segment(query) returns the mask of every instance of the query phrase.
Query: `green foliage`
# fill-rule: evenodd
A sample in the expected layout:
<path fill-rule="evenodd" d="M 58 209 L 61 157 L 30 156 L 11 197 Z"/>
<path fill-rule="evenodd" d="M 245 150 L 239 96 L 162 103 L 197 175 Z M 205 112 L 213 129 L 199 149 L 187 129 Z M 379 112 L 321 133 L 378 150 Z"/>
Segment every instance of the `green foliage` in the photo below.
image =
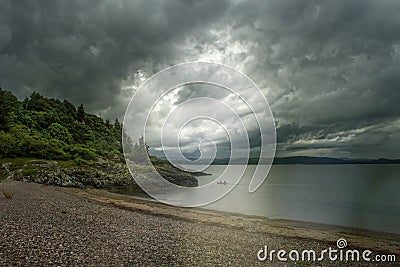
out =
<path fill-rule="evenodd" d="M 84 144 L 89 144 L 94 141 L 95 141 L 95 138 L 92 130 L 91 127 L 85 124 L 79 123 L 75 123 L 72 127 L 73 138 L 75 143 Z"/>
<path fill-rule="evenodd" d="M 71 144 L 73 140 L 71 134 L 66 127 L 63 126 L 58 123 L 53 123 L 48 127 L 48 131 L 50 135 L 50 137 L 57 139 L 64 142 L 68 144 Z"/>
<path fill-rule="evenodd" d="M 62 101 L 55 99 L 48 99 L 35 92 L 30 97 L 20 102 L 11 92 L 0 90 L 0 158 L 14 158 L 18 157 L 33 158 L 68 160 L 68 159 L 75 160 L 80 164 L 83 162 L 94 160 L 99 156 L 115 157 L 122 158 L 122 152 L 121 142 L 122 132 L 122 126 L 117 119 L 114 125 L 104 123 L 102 118 L 86 113 L 82 104 L 77 110 L 75 106 L 66 100 Z"/>
<path fill-rule="evenodd" d="M 65 99 L 62 103 L 64 107 L 65 111 L 65 115 L 66 115 L 72 119 L 76 119 L 77 114 L 76 107 L 71 103 L 66 100 Z"/>
<path fill-rule="evenodd" d="M 85 110 L 82 103 L 78 108 L 77 116 L 77 120 L 80 122 L 84 122 L 85 118 Z"/>
<path fill-rule="evenodd" d="M 73 154 L 73 158 L 79 158 L 85 160 L 94 160 L 97 158 L 96 153 L 96 152 L 93 148 L 89 148 L 81 145 L 75 145 L 71 147 L 70 148 L 69 152 L 72 156 Z"/>
<path fill-rule="evenodd" d="M 114 125 L 115 129 L 118 129 L 116 130 L 120 131 L 122 130 L 122 126 L 119 122 L 117 118 L 116 117 Z"/>
<path fill-rule="evenodd" d="M 17 115 L 21 108 L 21 105 L 17 98 L 10 92 L 2 90 L 0 89 L 0 130 L 7 130 L 9 126 L 9 124 L 16 120 Z"/>
<path fill-rule="evenodd" d="M 14 155 L 14 151 L 16 146 L 16 141 L 13 135 L 2 131 L 0 131 L 0 150 L 3 157 L 13 157 Z"/>

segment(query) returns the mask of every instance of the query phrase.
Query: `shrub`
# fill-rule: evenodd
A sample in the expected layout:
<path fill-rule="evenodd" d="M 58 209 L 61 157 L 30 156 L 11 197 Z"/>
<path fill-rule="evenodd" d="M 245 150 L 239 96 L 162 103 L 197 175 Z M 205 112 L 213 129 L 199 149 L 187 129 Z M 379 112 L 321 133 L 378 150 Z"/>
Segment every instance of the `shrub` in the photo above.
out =
<path fill-rule="evenodd" d="M 68 129 L 58 123 L 53 123 L 48 127 L 48 131 L 51 137 L 59 140 L 64 142 L 68 144 L 72 143 L 73 139 L 71 134 L 68 130 Z"/>
<path fill-rule="evenodd" d="M 74 156 L 73 157 L 74 159 L 78 159 L 79 158 L 85 160 L 95 160 L 97 157 L 95 152 L 94 149 L 89 148 L 79 145 L 73 145 L 75 146 L 71 146 L 70 149 L 69 153 Z"/>

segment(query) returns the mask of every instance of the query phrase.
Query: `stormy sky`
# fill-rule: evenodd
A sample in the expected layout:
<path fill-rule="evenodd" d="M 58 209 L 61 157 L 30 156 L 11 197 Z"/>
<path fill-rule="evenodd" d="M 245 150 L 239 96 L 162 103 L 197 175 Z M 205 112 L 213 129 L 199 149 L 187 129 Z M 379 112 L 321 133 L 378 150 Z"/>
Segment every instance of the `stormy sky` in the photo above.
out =
<path fill-rule="evenodd" d="M 400 2 L 396 0 L 334 1 L 223 1 L 180 0 L 160 1 L 153 0 L 111 1 L 100 0 L 92 1 L 24 1 L 0 0 L 0 84 L 3 89 L 10 90 L 21 99 L 36 91 L 46 96 L 69 100 L 77 105 L 84 103 L 87 111 L 111 119 L 123 117 L 127 104 L 135 91 L 145 79 L 168 66 L 183 62 L 200 60 L 226 64 L 246 73 L 261 89 L 270 103 L 277 127 L 277 156 L 305 155 L 362 158 L 400 158 Z M 183 89 L 174 101 L 197 90 Z"/>

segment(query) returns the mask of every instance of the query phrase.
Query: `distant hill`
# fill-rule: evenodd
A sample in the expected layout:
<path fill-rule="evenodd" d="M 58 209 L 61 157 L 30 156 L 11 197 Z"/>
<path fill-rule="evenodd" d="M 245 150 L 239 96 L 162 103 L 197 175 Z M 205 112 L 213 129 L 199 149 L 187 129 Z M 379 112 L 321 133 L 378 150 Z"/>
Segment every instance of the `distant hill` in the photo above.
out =
<path fill-rule="evenodd" d="M 388 159 L 384 158 L 376 159 L 347 159 L 324 157 L 319 157 L 297 156 L 292 157 L 275 157 L 273 163 L 273 164 L 278 165 L 292 165 L 296 164 L 303 165 L 317 165 L 340 164 L 400 164 L 400 159 Z M 227 165 L 229 162 L 229 158 L 224 158 L 218 159 L 218 158 L 213 161 L 212 165 Z M 255 165 L 259 163 L 259 158 L 251 158 L 248 160 L 248 164 Z M 242 159 L 232 159 L 229 164 L 241 164 L 246 160 Z M 266 159 L 262 159 L 261 164 L 269 161 Z M 196 158 L 188 158 L 191 160 L 196 160 Z M 165 159 L 162 155 L 158 157 Z M 174 163 L 180 164 L 180 162 L 178 161 Z M 201 162 L 196 162 L 196 164 L 201 164 Z"/>
<path fill-rule="evenodd" d="M 319 157 L 296 156 L 298 157 L 293 157 L 275 158 L 274 163 L 275 164 L 331 164 L 400 164 L 400 159 L 387 159 L 383 158 L 377 159 L 343 159 L 337 158 Z"/>
<path fill-rule="evenodd" d="M 308 165 L 316 165 L 337 164 L 400 164 L 400 159 L 387 159 L 383 158 L 377 159 L 347 159 L 324 157 L 319 157 L 297 156 L 292 157 L 275 157 L 273 163 L 277 165 L 291 165 L 295 164 Z M 229 163 L 229 159 L 217 159 L 212 163 L 215 165 L 224 165 Z M 259 162 L 259 158 L 249 158 L 249 164 L 256 164 Z M 236 164 L 237 160 L 232 160 L 230 164 Z M 263 161 L 261 159 L 261 164 Z"/>

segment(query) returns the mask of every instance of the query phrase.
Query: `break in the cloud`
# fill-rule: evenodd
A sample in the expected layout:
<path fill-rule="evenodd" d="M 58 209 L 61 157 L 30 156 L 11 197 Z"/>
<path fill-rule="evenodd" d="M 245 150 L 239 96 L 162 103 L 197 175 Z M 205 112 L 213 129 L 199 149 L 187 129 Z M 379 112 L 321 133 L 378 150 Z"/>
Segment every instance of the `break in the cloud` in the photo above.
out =
<path fill-rule="evenodd" d="M 278 138 L 278 155 L 309 155 L 351 157 L 399 157 L 400 104 L 400 4 L 397 0 L 337 1 L 182 1 L 178 0 L 166 1 L 25 1 L 0 0 L 0 85 L 22 98 L 34 90 L 51 97 L 66 98 L 77 104 L 84 103 L 88 111 L 101 114 L 106 118 L 122 117 L 132 92 L 147 77 L 169 65 L 192 60 L 203 60 L 224 63 L 239 69 L 251 77 L 265 93 L 276 119 Z M 195 91 L 182 91 L 177 100 L 196 95 Z"/>
<path fill-rule="evenodd" d="M 214 85 L 198 83 L 181 86 L 165 95 L 159 100 L 150 114 L 147 122 L 146 133 L 146 142 L 150 146 L 152 154 L 158 155 L 162 155 L 161 151 L 170 150 L 171 157 L 177 157 L 180 149 L 183 154 L 194 157 L 203 153 L 211 154 L 216 145 L 218 158 L 229 158 L 231 145 L 233 142 L 237 150 L 243 150 L 244 154 L 250 146 L 250 155 L 257 157 L 261 153 L 257 149 L 261 145 L 259 128 L 254 114 L 260 116 L 264 114 L 264 106 L 249 107 L 244 101 L 230 91 Z M 179 149 L 176 145 L 177 136 L 179 139 Z M 136 108 L 135 113 L 139 112 L 139 108 Z M 244 130 L 246 131 L 241 131 L 241 124 Z M 161 140 L 160 132 L 164 138 Z M 246 133 L 248 137 L 243 139 Z M 203 144 L 199 149 L 199 144 Z M 263 142 L 267 142 L 266 138 Z"/>

